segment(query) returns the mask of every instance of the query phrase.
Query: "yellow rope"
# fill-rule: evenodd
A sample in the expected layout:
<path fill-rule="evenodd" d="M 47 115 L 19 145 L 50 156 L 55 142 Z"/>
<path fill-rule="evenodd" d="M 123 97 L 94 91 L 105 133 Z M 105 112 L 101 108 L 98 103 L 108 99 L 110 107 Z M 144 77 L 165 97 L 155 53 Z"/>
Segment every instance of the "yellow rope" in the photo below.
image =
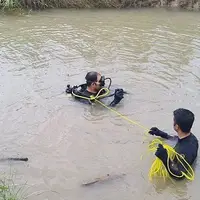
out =
<path fill-rule="evenodd" d="M 97 102 L 109 110 L 113 112 L 119 116 L 132 124 L 134 124 L 140 127 L 145 130 L 145 134 L 147 134 L 149 131 L 149 129 L 135 121 L 134 121 L 123 115 L 117 111 L 107 106 L 103 103 L 100 101 L 96 99 L 96 103 Z"/>
<path fill-rule="evenodd" d="M 75 94 L 72 89 L 72 95 L 76 97 L 91 101 L 94 100 L 96 100 L 102 98 L 106 96 L 110 93 L 110 90 L 107 88 L 102 88 L 96 95 L 96 96 L 91 95 L 90 97 L 87 97 Z M 107 91 L 103 94 L 101 96 L 100 94 L 103 90 Z"/>
<path fill-rule="evenodd" d="M 184 176 L 189 180 L 194 180 L 194 172 L 192 168 L 188 163 L 183 157 L 183 156 L 177 153 L 172 147 L 168 145 L 163 143 L 162 141 L 158 139 L 155 139 L 149 144 L 149 148 L 148 148 L 150 152 L 155 152 L 157 149 L 158 144 L 162 144 L 165 149 L 166 149 L 168 154 L 167 165 L 167 169 L 159 158 L 156 158 L 156 159 L 152 165 L 150 170 L 149 173 L 149 177 L 151 181 L 152 179 L 152 177 L 155 176 L 159 177 L 163 177 L 164 179 L 169 178 L 169 175 L 170 172 L 170 174 L 177 178 L 181 178 Z M 179 176 L 175 174 L 172 173 L 170 169 L 169 162 L 171 159 L 172 161 L 176 158 L 183 167 L 187 173 L 181 172 L 183 173 Z M 168 169 L 170 171 L 169 172 L 167 170 Z M 187 167 L 185 165 L 186 163 Z"/>
<path fill-rule="evenodd" d="M 151 181 L 153 177 L 161 177 L 165 180 L 170 177 L 169 173 L 175 177 L 180 178 L 184 176 L 189 180 L 194 180 L 194 172 L 192 168 L 188 163 L 183 157 L 183 156 L 177 153 L 172 147 L 168 145 L 163 143 L 160 139 L 155 139 L 149 144 L 148 151 L 151 152 L 155 153 L 159 144 L 162 144 L 165 149 L 166 149 L 168 154 L 167 164 L 168 172 L 162 161 L 158 158 L 156 158 L 151 167 L 149 171 L 149 178 Z M 145 134 L 147 134 L 147 136 L 150 129 L 149 129 L 135 121 L 130 119 L 114 109 L 109 107 L 100 101 L 98 99 L 102 98 L 108 95 L 110 91 L 109 90 L 108 88 L 102 88 L 98 93 L 96 96 L 86 97 L 75 94 L 72 90 L 72 94 L 76 97 L 88 100 L 93 100 L 97 102 L 101 105 L 119 116 L 132 124 L 136 125 L 140 127 L 145 130 Z M 187 173 L 182 172 L 182 175 L 180 176 L 173 174 L 170 169 L 169 162 L 171 159 L 172 161 L 176 158 L 183 167 Z M 100 94 L 102 90 L 103 90 L 107 91 L 104 94 L 100 95 Z M 186 163 L 187 167 L 183 164 Z"/>

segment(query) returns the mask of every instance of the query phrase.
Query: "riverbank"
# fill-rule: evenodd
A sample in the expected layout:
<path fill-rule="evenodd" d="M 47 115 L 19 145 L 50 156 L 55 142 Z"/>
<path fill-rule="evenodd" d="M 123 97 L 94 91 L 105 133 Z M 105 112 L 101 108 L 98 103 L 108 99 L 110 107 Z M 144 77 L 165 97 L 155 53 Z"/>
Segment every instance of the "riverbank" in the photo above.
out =
<path fill-rule="evenodd" d="M 74 8 L 78 9 L 83 8 L 114 8 L 118 9 L 127 8 L 148 8 L 148 7 L 152 8 L 157 7 L 178 8 L 182 9 L 199 11 L 200 9 L 200 0 L 172 0 L 174 1 L 168 0 L 97 0 L 44 0 L 3 0 L 5 1 L 0 1 L 0 8 L 4 9 L 8 9 L 19 8 L 36 10 L 40 9 L 51 8 Z"/>

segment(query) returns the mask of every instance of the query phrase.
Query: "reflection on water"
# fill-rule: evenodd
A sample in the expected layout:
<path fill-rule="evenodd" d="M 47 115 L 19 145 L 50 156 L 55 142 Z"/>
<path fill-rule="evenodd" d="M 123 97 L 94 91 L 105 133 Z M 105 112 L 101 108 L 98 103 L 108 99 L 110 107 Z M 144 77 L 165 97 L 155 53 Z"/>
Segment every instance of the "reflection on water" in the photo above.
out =
<path fill-rule="evenodd" d="M 19 184 L 27 179 L 31 192 L 38 192 L 37 200 L 72 199 L 101 199 L 105 200 L 124 199 L 143 199 L 148 200 L 159 199 L 194 200 L 198 199 L 198 187 L 200 174 L 198 160 L 195 168 L 196 176 L 194 182 L 169 182 L 165 183 L 160 180 L 148 181 L 148 172 L 155 155 L 146 156 L 141 160 L 141 155 L 146 155 L 148 141 L 152 138 L 144 138 L 144 131 L 137 127 L 130 124 L 99 105 L 91 106 L 80 104 L 63 93 L 67 84 L 80 84 L 84 81 L 85 73 L 90 70 L 96 70 L 113 79 L 113 85 L 124 88 L 129 93 L 117 108 L 117 110 L 148 127 L 157 126 L 165 131 L 172 132 L 172 111 L 179 107 L 185 107 L 193 110 L 196 116 L 193 132 L 199 137 L 198 123 L 200 107 L 199 101 L 200 81 L 200 72 L 199 68 L 200 56 L 200 23 L 199 13 L 177 12 L 161 10 L 142 10 L 116 11 L 112 10 L 90 11 L 55 10 L 35 13 L 31 16 L 14 17 L 6 16 L 0 18 L 0 78 L 0 106 L 1 110 L 0 123 L 2 138 L 1 152 L 3 156 L 28 156 L 30 160 L 28 163 L 9 163 L 20 177 Z M 82 180 L 90 180 L 110 174 L 119 175 L 125 173 L 126 177 L 116 178 L 96 184 L 91 187 L 81 187 Z M 1 165 L 2 170 L 8 170 L 9 162 Z M 28 199 L 35 199 L 37 193 L 33 193 Z"/>

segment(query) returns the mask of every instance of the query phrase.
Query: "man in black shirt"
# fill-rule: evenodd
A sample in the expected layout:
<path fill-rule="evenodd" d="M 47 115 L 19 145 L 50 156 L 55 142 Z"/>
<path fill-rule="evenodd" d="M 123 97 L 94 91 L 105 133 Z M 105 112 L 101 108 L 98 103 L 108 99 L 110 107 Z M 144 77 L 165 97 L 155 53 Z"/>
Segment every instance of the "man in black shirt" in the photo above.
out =
<path fill-rule="evenodd" d="M 75 98 L 82 102 L 91 104 L 92 100 L 85 99 L 88 98 L 89 98 L 92 96 L 96 96 L 103 87 L 104 89 L 105 81 L 105 77 L 101 75 L 101 74 L 97 72 L 92 71 L 87 73 L 85 79 L 86 79 L 86 83 L 81 85 L 78 87 L 76 87 L 70 88 L 69 84 L 68 87 L 66 91 L 67 93 L 71 93 Z M 124 93 L 123 89 L 115 89 L 115 92 L 105 96 L 103 99 L 109 99 L 108 102 L 104 100 L 103 100 L 105 104 L 109 104 L 110 106 L 114 106 L 118 104 L 124 97 Z M 109 90 L 110 88 L 111 82 L 111 78 L 107 78 L 110 79 L 110 84 L 108 88 Z M 105 91 L 102 90 L 101 94 L 103 94 Z M 81 98 L 82 97 L 87 97 L 85 98 Z"/>
<path fill-rule="evenodd" d="M 193 113 L 187 109 L 179 108 L 173 112 L 174 118 L 174 130 L 177 132 L 178 136 L 171 136 L 155 127 L 152 127 L 149 132 L 149 134 L 159 136 L 166 139 L 173 140 L 177 140 L 177 142 L 174 148 L 177 153 L 181 154 L 190 166 L 193 164 L 197 156 L 198 152 L 198 147 L 199 147 L 197 138 L 191 133 L 191 129 L 195 118 Z M 176 179 L 181 179 L 184 177 L 182 173 L 182 172 L 186 174 L 187 173 L 187 169 L 185 169 L 181 163 L 181 162 L 187 167 L 183 159 L 179 160 L 169 161 L 169 166 L 167 165 L 167 161 L 168 155 L 166 150 L 160 143 L 155 154 L 159 159 L 161 159 L 167 170 L 171 176 L 172 177 Z"/>

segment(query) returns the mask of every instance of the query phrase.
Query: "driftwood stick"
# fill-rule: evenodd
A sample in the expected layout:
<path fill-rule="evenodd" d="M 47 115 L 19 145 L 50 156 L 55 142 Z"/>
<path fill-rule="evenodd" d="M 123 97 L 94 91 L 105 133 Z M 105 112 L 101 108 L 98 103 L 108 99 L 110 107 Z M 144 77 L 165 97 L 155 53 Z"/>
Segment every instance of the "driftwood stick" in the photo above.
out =
<path fill-rule="evenodd" d="M 96 183 L 103 182 L 109 180 L 111 180 L 121 178 L 127 174 L 122 173 L 124 174 L 116 175 L 112 175 L 108 174 L 104 176 L 96 178 L 92 180 L 83 182 L 82 185 L 83 186 L 88 186 Z"/>

